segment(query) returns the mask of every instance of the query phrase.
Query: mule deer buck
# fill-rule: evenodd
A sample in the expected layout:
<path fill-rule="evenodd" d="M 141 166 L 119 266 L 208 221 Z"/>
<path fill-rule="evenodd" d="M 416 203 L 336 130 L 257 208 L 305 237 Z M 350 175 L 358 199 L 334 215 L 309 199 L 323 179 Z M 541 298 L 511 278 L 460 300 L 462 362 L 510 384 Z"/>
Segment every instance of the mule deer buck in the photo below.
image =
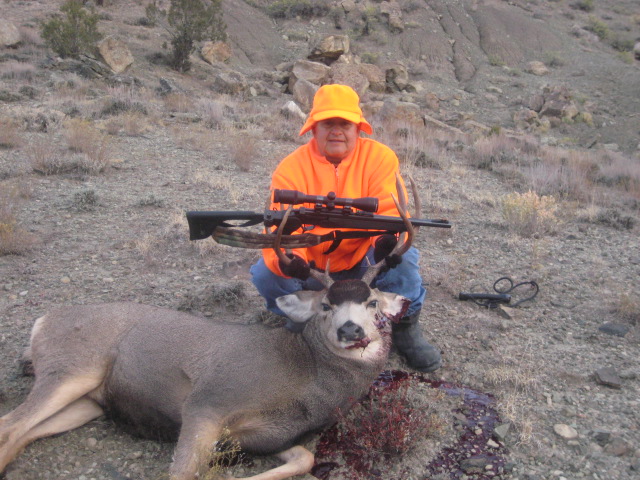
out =
<path fill-rule="evenodd" d="M 224 430 L 246 451 L 262 454 L 276 454 L 284 464 L 248 478 L 255 480 L 277 480 L 311 471 L 314 460 L 313 454 L 295 442 L 302 435 L 332 423 L 338 408 L 344 410 L 365 393 L 387 362 L 390 345 L 390 321 L 401 317 L 409 304 L 407 298 L 368 287 L 385 261 L 370 267 L 365 279 L 331 282 L 327 273 L 313 272 L 326 288 L 321 291 L 302 291 L 278 298 L 277 304 L 294 321 L 307 323 L 301 334 L 257 324 L 223 323 L 162 308 L 131 303 L 61 307 L 36 320 L 26 354 L 32 361 L 36 378 L 32 389 L 23 404 L 0 419 L 0 474 L 25 446 L 36 439 L 74 429 L 106 413 L 127 423 L 142 435 L 178 439 L 169 476 L 172 480 L 192 480 L 206 471 L 212 451 Z M 398 242 L 395 253 L 403 253 L 410 245 L 413 232 L 406 214 L 406 204 L 402 195 L 398 207 L 409 231 L 404 241 Z M 273 245 L 283 262 L 289 260 L 279 247 L 284 221 Z"/>

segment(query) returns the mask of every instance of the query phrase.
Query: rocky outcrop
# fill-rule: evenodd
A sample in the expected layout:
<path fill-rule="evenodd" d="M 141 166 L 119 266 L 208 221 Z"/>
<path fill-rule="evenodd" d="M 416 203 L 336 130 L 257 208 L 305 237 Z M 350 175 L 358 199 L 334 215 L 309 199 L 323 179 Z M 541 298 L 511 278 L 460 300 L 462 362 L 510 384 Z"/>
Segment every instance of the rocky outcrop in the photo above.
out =
<path fill-rule="evenodd" d="M 228 61 L 232 55 L 232 51 L 229 44 L 221 41 L 206 41 L 203 45 L 200 51 L 201 56 L 208 64 L 214 65 L 217 63 L 223 63 Z"/>
<path fill-rule="evenodd" d="M 12 23 L 4 19 L 0 18 L 0 47 L 14 47 L 18 45 L 21 41 L 21 35 L 17 27 Z"/>
<path fill-rule="evenodd" d="M 329 65 L 339 58 L 343 54 L 349 53 L 350 49 L 350 41 L 348 36 L 344 35 L 325 35 L 315 40 L 307 59 L 324 62 L 325 64 Z"/>
<path fill-rule="evenodd" d="M 113 36 L 109 36 L 98 43 L 98 50 L 103 60 L 111 69 L 115 73 L 122 73 L 134 62 L 134 58 L 125 42 Z"/>

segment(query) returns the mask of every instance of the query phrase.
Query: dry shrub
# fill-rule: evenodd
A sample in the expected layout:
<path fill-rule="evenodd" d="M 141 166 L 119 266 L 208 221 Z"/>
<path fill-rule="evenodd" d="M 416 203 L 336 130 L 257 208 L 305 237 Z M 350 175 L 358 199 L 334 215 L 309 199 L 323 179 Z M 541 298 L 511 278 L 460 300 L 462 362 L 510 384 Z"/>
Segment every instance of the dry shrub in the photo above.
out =
<path fill-rule="evenodd" d="M 471 165 L 479 169 L 495 170 L 498 165 L 507 164 L 519 165 L 523 156 L 520 150 L 520 142 L 513 138 L 499 134 L 481 138 L 475 142 L 469 152 L 470 157 L 469 160 Z"/>
<path fill-rule="evenodd" d="M 615 310 L 616 314 L 621 318 L 633 325 L 640 325 L 640 301 L 637 297 L 637 294 L 622 293 L 619 298 Z"/>
<path fill-rule="evenodd" d="M 13 254 L 18 255 L 23 254 L 30 250 L 36 243 L 36 237 L 24 229 L 19 226 L 15 214 L 15 209 L 20 196 L 24 196 L 20 187 L 3 185 L 0 189 L 0 255 L 8 255 Z"/>
<path fill-rule="evenodd" d="M 19 133 L 18 125 L 13 120 L 6 118 L 2 118 L 0 121 L 0 148 L 14 148 L 20 146 L 22 142 Z"/>
<path fill-rule="evenodd" d="M 180 93 L 169 93 L 163 97 L 164 106 L 167 110 L 171 112 L 186 113 L 190 112 L 194 110 L 194 104 L 192 98 L 184 94 Z"/>
<path fill-rule="evenodd" d="M 248 172 L 255 161 L 258 149 L 258 141 L 255 135 L 249 132 L 240 132 L 230 137 L 231 141 L 230 150 L 231 158 L 238 169 L 244 172 Z"/>
<path fill-rule="evenodd" d="M 601 157 L 598 163 L 599 170 L 597 179 L 598 183 L 631 193 L 635 197 L 640 198 L 640 162 L 631 158 L 615 152 L 606 152 Z"/>
<path fill-rule="evenodd" d="M 207 98 L 203 98 L 198 100 L 196 107 L 196 110 L 202 119 L 205 126 L 209 128 L 218 129 L 223 127 L 225 123 L 225 112 L 229 107 L 226 106 L 224 102 Z"/>
<path fill-rule="evenodd" d="M 545 195 L 553 195 L 559 197 L 578 200 L 588 199 L 592 193 L 592 184 L 591 179 L 597 166 L 594 160 L 587 153 L 557 149 L 546 149 L 541 157 L 531 165 L 524 168 L 524 174 L 533 190 Z"/>
<path fill-rule="evenodd" d="M 502 215 L 509 229 L 521 236 L 526 237 L 538 236 L 554 232 L 558 222 L 556 215 L 557 205 L 555 198 L 552 196 L 540 196 L 531 190 L 523 194 L 516 192 L 505 196 L 502 200 Z"/>
<path fill-rule="evenodd" d="M 137 112 L 131 112 L 124 115 L 122 119 L 122 126 L 124 133 L 128 136 L 136 137 L 142 135 L 149 129 L 149 125 L 144 117 L 141 113 Z"/>
<path fill-rule="evenodd" d="M 84 154 L 78 158 L 77 166 L 81 170 L 93 174 L 103 172 L 110 164 L 110 158 L 111 142 L 108 136 L 100 132 L 87 122 L 82 120 L 72 120 L 67 123 L 64 134 L 67 140 L 68 148 L 73 151 Z"/>
<path fill-rule="evenodd" d="M 264 126 L 264 132 L 267 137 L 275 141 L 292 142 L 290 143 L 303 144 L 307 142 L 312 134 L 308 133 L 301 137 L 299 135 L 300 129 L 304 122 L 298 118 L 290 118 L 280 113 L 276 113 L 266 120 Z"/>
<path fill-rule="evenodd" d="M 13 60 L 8 61 L 0 64 L 0 78 L 6 79 L 26 81 L 33 80 L 37 74 L 37 69 L 34 65 Z"/>
<path fill-rule="evenodd" d="M 53 175 L 72 171 L 75 167 L 61 152 L 51 145 L 52 141 L 46 138 L 39 138 L 34 140 L 26 147 L 25 151 L 26 155 L 29 160 L 32 170 L 43 175 Z"/>

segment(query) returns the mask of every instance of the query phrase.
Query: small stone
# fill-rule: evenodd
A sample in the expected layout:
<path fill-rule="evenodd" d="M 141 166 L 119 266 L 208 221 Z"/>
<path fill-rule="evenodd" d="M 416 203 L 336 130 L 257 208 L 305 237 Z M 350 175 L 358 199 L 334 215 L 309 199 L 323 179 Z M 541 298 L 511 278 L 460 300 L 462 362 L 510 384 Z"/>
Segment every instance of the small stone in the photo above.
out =
<path fill-rule="evenodd" d="M 24 297 L 25 296 L 28 294 L 28 290 L 27 290 L 20 292 L 19 295 L 20 296 Z"/>
<path fill-rule="evenodd" d="M 564 424 L 556 424 L 553 428 L 556 434 L 563 438 L 567 440 L 572 440 L 577 438 L 578 434 L 576 430 L 572 427 L 568 425 Z"/>
<path fill-rule="evenodd" d="M 605 452 L 611 455 L 618 456 L 623 456 L 630 452 L 631 448 L 629 444 L 621 438 L 617 437 L 611 440 L 604 448 Z"/>
<path fill-rule="evenodd" d="M 71 281 L 71 279 L 67 276 L 65 276 L 60 279 L 61 283 L 65 284 L 69 284 Z"/>
<path fill-rule="evenodd" d="M 599 327 L 599 331 L 607 334 L 616 336 L 623 337 L 629 332 L 629 326 L 622 324 L 611 322 L 607 322 Z"/>
<path fill-rule="evenodd" d="M 607 367 L 599 369 L 595 372 L 595 378 L 597 383 L 614 388 L 618 389 L 622 388 L 622 381 L 613 368 Z"/>
<path fill-rule="evenodd" d="M 90 437 L 86 442 L 87 446 L 92 449 L 96 447 L 98 443 L 97 439 L 96 438 Z"/>
<path fill-rule="evenodd" d="M 490 439 L 487 442 L 487 446 L 491 448 L 499 448 L 500 446 L 499 444 L 494 441 Z"/>
<path fill-rule="evenodd" d="M 509 423 L 505 423 L 505 424 L 498 425 L 494 430 L 494 435 L 497 439 L 499 441 L 504 442 L 508 433 L 510 428 L 510 424 Z"/>

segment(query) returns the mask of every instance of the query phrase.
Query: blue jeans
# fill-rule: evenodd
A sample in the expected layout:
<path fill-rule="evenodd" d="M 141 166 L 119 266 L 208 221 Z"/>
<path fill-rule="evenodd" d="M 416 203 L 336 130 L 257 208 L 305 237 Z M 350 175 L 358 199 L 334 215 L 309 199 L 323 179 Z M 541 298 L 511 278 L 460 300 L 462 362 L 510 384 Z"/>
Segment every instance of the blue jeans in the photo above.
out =
<path fill-rule="evenodd" d="M 419 271 L 419 251 L 412 246 L 402 257 L 402 263 L 394 268 L 380 274 L 375 278 L 371 286 L 385 292 L 395 293 L 408 298 L 411 302 L 405 315 L 410 315 L 416 312 L 422 307 L 426 293 Z M 267 310 L 286 317 L 276 304 L 275 299 L 279 297 L 301 290 L 320 290 L 324 288 L 318 281 L 312 278 L 303 281 L 295 278 L 287 278 L 274 274 L 266 266 L 262 258 L 250 268 L 252 280 L 258 291 L 265 299 Z M 335 272 L 330 275 L 333 280 L 354 279 L 361 279 L 368 267 L 366 257 L 373 265 L 373 248 L 370 248 L 365 257 L 358 265 L 349 270 Z"/>

